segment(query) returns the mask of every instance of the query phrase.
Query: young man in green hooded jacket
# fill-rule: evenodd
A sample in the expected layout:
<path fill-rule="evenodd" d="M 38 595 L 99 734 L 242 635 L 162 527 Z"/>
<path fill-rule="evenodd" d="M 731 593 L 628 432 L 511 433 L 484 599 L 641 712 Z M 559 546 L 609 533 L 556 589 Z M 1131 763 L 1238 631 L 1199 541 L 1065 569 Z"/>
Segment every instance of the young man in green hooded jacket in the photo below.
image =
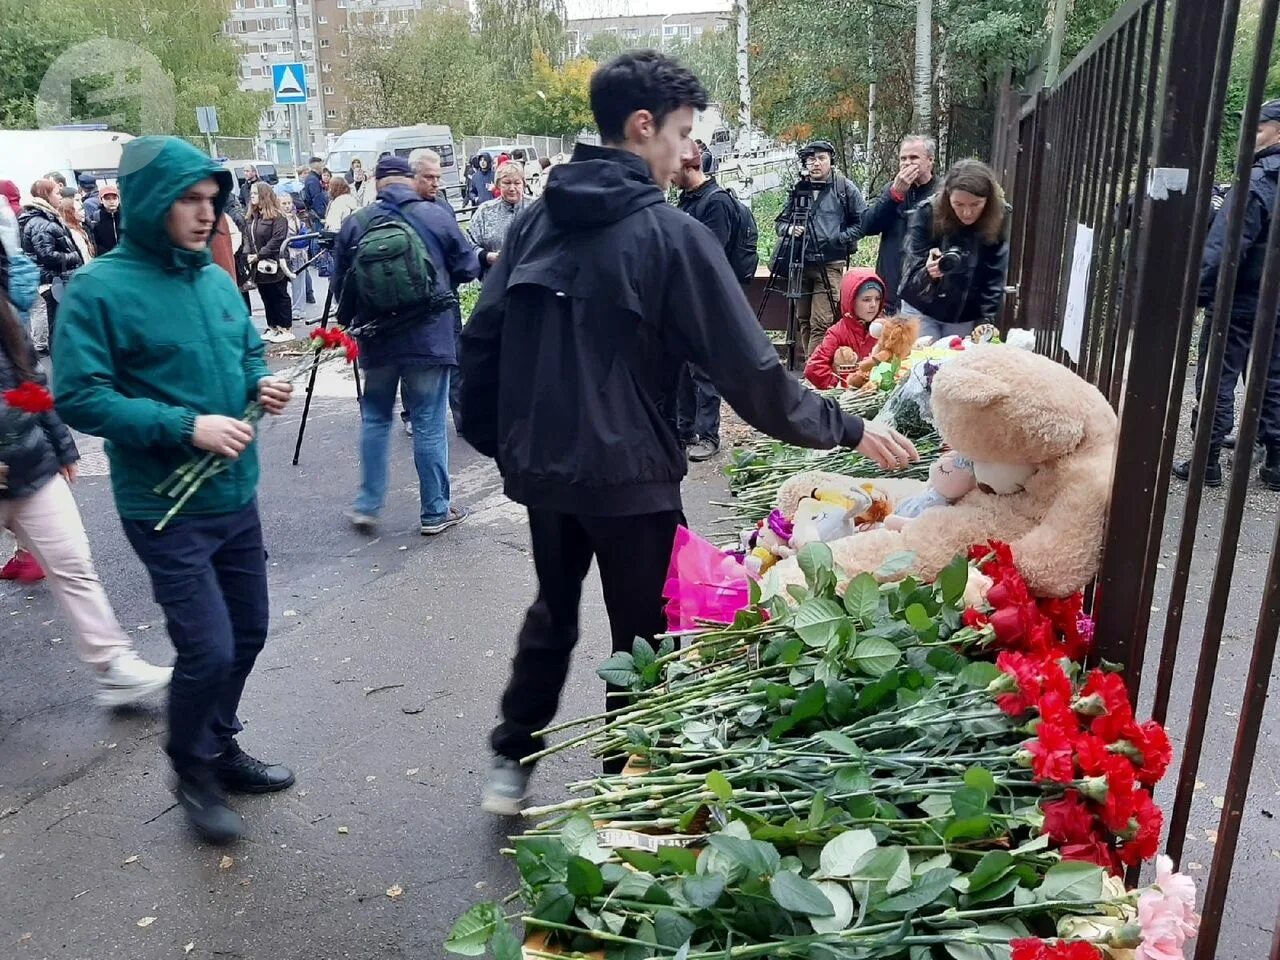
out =
<path fill-rule="evenodd" d="M 253 427 L 239 419 L 250 401 L 259 400 L 270 414 L 283 411 L 292 386 L 272 377 L 264 359 L 263 346 L 233 281 L 212 261 L 208 246 L 233 185 L 231 174 L 190 145 L 172 137 L 142 137 L 126 144 L 121 161 L 122 224 L 120 245 L 79 272 L 60 305 L 55 380 L 58 413 L 76 430 L 105 438 L 114 496 L 126 535 L 148 571 L 177 653 L 169 701 L 167 750 L 177 777 L 175 795 L 195 828 L 207 839 L 225 843 L 242 835 L 243 821 L 227 804 L 224 791 L 265 792 L 287 788 L 295 779 L 288 767 L 260 762 L 242 751 L 233 737 L 241 730 L 236 714 L 244 685 L 267 635 L 269 614 L 265 554 L 256 500 L 258 469 Z M 226 469 L 209 478 L 162 531 L 154 529 L 175 502 L 154 489 L 179 466 L 204 450 L 224 458 Z"/>

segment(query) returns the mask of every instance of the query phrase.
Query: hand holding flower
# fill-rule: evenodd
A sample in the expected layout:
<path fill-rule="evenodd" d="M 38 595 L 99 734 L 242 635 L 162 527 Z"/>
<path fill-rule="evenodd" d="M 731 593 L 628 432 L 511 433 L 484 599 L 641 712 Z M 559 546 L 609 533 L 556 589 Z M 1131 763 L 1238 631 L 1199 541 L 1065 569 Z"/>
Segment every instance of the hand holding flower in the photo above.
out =
<path fill-rule="evenodd" d="M 266 412 L 277 416 L 282 413 L 291 397 L 293 390 L 293 385 L 287 381 L 269 375 L 263 377 L 259 380 L 258 401 Z"/>

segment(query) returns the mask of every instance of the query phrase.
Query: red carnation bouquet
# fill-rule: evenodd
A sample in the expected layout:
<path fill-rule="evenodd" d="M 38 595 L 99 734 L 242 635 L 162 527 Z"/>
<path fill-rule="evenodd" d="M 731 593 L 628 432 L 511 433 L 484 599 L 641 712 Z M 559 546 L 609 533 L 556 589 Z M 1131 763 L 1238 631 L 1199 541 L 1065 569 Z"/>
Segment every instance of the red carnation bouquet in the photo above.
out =
<path fill-rule="evenodd" d="M 351 364 L 358 357 L 358 348 L 355 340 L 338 327 L 313 330 L 308 341 L 308 349 L 302 360 L 274 375 L 276 379 L 294 383 L 308 377 L 321 364 L 342 359 Z M 163 482 L 155 488 L 155 492 L 175 498 L 175 503 L 154 528 L 159 531 L 165 527 L 198 490 L 205 480 L 226 468 L 231 461 L 214 453 L 206 453 L 192 459 L 178 468 Z M 261 420 L 266 410 L 257 400 L 249 404 L 241 418 L 245 423 L 254 424 Z"/>

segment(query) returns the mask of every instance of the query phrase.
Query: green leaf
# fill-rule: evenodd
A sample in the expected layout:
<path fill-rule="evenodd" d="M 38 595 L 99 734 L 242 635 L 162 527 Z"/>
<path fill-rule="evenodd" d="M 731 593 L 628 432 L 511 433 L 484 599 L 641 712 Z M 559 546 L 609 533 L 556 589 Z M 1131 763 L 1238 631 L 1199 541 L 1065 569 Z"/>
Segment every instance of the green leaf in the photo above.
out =
<path fill-rule="evenodd" d="M 826 682 L 827 691 L 826 704 L 826 709 L 830 718 L 839 724 L 845 722 L 852 717 L 855 704 L 855 695 L 851 686 L 839 679 L 832 679 Z"/>
<path fill-rule="evenodd" d="M 807 688 L 794 703 L 789 713 L 790 717 L 797 723 L 820 715 L 823 711 L 826 701 L 826 691 L 825 684 L 818 681 Z"/>
<path fill-rule="evenodd" d="M 634 660 L 631 654 L 624 652 L 618 652 L 607 659 L 597 670 L 597 675 L 608 683 L 629 689 L 634 687 L 640 679 Z"/>
<path fill-rule="evenodd" d="M 941 868 L 928 871 L 914 881 L 909 889 L 876 904 L 875 909 L 881 912 L 900 912 L 910 914 L 938 900 L 949 888 L 953 880 L 960 875 L 958 870 L 950 868 Z"/>
<path fill-rule="evenodd" d="M 911 887 L 912 877 L 908 852 L 902 847 L 877 848 L 864 856 L 854 867 L 853 879 L 868 881 L 889 894 L 893 894 Z"/>
<path fill-rule="evenodd" d="M 637 671 L 642 671 L 654 663 L 657 658 L 652 647 L 644 638 L 637 636 L 633 641 L 631 653 L 634 667 Z"/>
<path fill-rule="evenodd" d="M 862 766 L 854 764 L 840 766 L 832 780 L 833 789 L 840 794 L 858 794 L 868 792 L 871 788 L 871 778 Z"/>
<path fill-rule="evenodd" d="M 832 908 L 832 916 L 811 917 L 811 925 L 816 933 L 822 934 L 839 932 L 849 927 L 852 921 L 854 908 L 853 900 L 848 890 L 843 884 L 832 881 L 820 881 L 817 886 L 830 903 Z"/>
<path fill-rule="evenodd" d="M 707 775 L 706 786 L 721 802 L 727 802 L 733 797 L 733 789 L 727 778 L 719 771 L 712 771 Z"/>
<path fill-rule="evenodd" d="M 825 877 L 852 877 L 855 866 L 868 854 L 876 849 L 877 843 L 875 836 L 869 829 L 857 829 L 843 832 L 825 844 L 820 855 L 820 872 Z"/>
<path fill-rule="evenodd" d="M 980 790 L 965 786 L 958 789 L 952 794 L 951 803 L 956 816 L 960 818 L 980 817 L 986 814 L 989 797 Z"/>
<path fill-rule="evenodd" d="M 570 893 L 579 898 L 596 896 L 603 892 L 604 886 L 603 877 L 599 868 L 589 860 L 576 856 L 569 860 L 566 885 Z"/>
<path fill-rule="evenodd" d="M 611 897 L 624 900 L 644 901 L 648 896 L 655 883 L 654 879 L 649 873 L 638 871 L 628 871 L 628 875 L 615 886 L 611 893 Z"/>
<path fill-rule="evenodd" d="M 662 870 L 664 866 L 663 861 L 653 854 L 646 851 L 619 848 L 615 850 L 616 855 L 625 862 L 644 872 L 657 872 Z"/>
<path fill-rule="evenodd" d="M 943 602 L 949 606 L 956 606 L 963 597 L 968 582 L 969 570 L 969 563 L 966 555 L 957 555 L 939 574 L 936 582 L 941 589 Z"/>
<path fill-rule="evenodd" d="M 870 676 L 877 677 L 881 676 L 894 667 L 901 660 L 902 652 L 890 641 L 873 637 L 862 637 L 847 659 L 851 666 Z"/>
<path fill-rule="evenodd" d="M 817 734 L 818 738 L 837 750 L 855 757 L 862 757 L 862 751 L 850 737 L 838 731 L 826 730 Z"/>
<path fill-rule="evenodd" d="M 1037 891 L 1037 896 L 1042 902 L 1059 900 L 1074 901 L 1100 900 L 1105 873 L 1102 867 L 1080 861 L 1062 861 L 1050 867 Z"/>
<path fill-rule="evenodd" d="M 671 636 L 664 636 L 661 641 L 657 653 L 659 658 L 667 657 L 674 653 L 676 648 L 676 639 Z M 755 580 L 749 582 L 755 586 Z"/>
<path fill-rule="evenodd" d="M 807 587 L 796 584 L 787 584 L 786 591 L 797 604 L 805 602 L 809 596 L 809 592 Z"/>
<path fill-rule="evenodd" d="M 797 561 L 811 591 L 817 593 L 819 589 L 819 572 L 832 572 L 834 565 L 833 553 L 827 544 L 819 540 L 805 545 L 797 554 Z"/>
<path fill-rule="evenodd" d="M 1000 850 L 993 850 L 985 854 L 970 874 L 968 892 L 972 894 L 979 891 L 1000 879 L 1010 872 L 1016 864 L 1016 860 L 1010 853 Z"/>
<path fill-rule="evenodd" d="M 575 898 L 569 891 L 565 884 L 556 883 L 544 888 L 532 911 L 532 916 L 552 923 L 564 923 L 572 916 L 575 905 Z"/>
<path fill-rule="evenodd" d="M 905 618 L 908 624 L 918 633 L 924 633 L 934 626 L 934 623 L 922 604 L 913 603 L 905 610 Z"/>
<path fill-rule="evenodd" d="M 973 839 L 986 837 L 990 832 L 993 824 L 990 816 L 982 816 L 957 818 L 945 828 L 943 836 L 945 841 L 950 842 L 961 839 Z"/>
<path fill-rule="evenodd" d="M 822 823 L 827 811 L 827 803 L 825 793 L 820 790 L 815 795 L 813 799 L 808 818 L 808 825 L 810 829 L 817 829 Z"/>
<path fill-rule="evenodd" d="M 594 823 L 587 814 L 580 812 L 572 816 L 560 830 L 560 839 L 565 849 L 571 854 L 582 857 L 596 864 L 602 863 L 610 858 L 610 851 L 600 846 Z"/>
<path fill-rule="evenodd" d="M 966 786 L 980 791 L 985 794 L 988 799 L 993 798 L 997 792 L 997 788 L 995 780 L 991 773 L 984 768 L 975 766 L 968 769 L 965 774 L 963 779 Z"/>
<path fill-rule="evenodd" d="M 870 573 L 861 573 L 850 581 L 845 589 L 844 600 L 845 608 L 850 616 L 865 626 L 873 623 L 878 613 L 880 604 L 880 591 L 878 583 Z"/>
<path fill-rule="evenodd" d="M 506 920 L 502 918 L 491 944 L 494 960 L 523 960 L 524 955 L 522 945 L 519 939 L 515 936 Z"/>
<path fill-rule="evenodd" d="M 772 875 L 778 870 L 781 858 L 776 849 L 770 844 L 758 841 L 731 836 L 720 833 L 709 838 L 708 847 L 724 857 L 729 863 L 741 867 L 749 878 L 757 878 Z"/>
<path fill-rule="evenodd" d="M 777 904 L 787 911 L 814 917 L 833 917 L 835 912 L 833 904 L 816 884 L 793 873 L 785 871 L 773 876 L 769 886 L 770 892 Z"/>
<path fill-rule="evenodd" d="M 676 846 L 660 846 L 656 852 L 659 859 L 675 868 L 679 873 L 692 874 L 696 869 L 697 856 L 694 851 Z"/>
<path fill-rule="evenodd" d="M 701 876 L 688 876 L 683 879 L 681 884 L 684 897 L 692 906 L 699 908 L 710 908 L 714 906 L 724 892 L 725 886 L 725 878 L 718 874 L 708 874 Z"/>
<path fill-rule="evenodd" d="M 892 554 L 886 558 L 875 572 L 875 577 L 886 579 L 894 577 L 915 565 L 916 557 L 913 552 L 903 551 Z"/>
<path fill-rule="evenodd" d="M 845 619 L 845 612 L 835 600 L 827 598 L 812 598 L 804 601 L 794 612 L 790 624 L 798 636 L 808 645 L 812 647 L 825 646 L 835 634 L 839 626 Z"/>
<path fill-rule="evenodd" d="M 653 921 L 657 942 L 661 945 L 677 949 L 683 946 L 692 936 L 697 929 L 693 923 L 674 911 L 667 909 L 659 909 L 654 916 Z"/>
<path fill-rule="evenodd" d="M 992 902 L 1003 898 L 1016 888 L 1019 888 L 1020 878 L 1016 872 L 1012 872 L 978 891 L 968 895 L 967 902 L 971 905 L 975 905 Z"/>
<path fill-rule="evenodd" d="M 963 684 L 972 688 L 985 689 L 991 682 L 999 677 L 1002 672 L 994 664 L 983 661 L 974 661 L 963 668 L 958 675 L 958 680 Z"/>
<path fill-rule="evenodd" d="M 445 942 L 445 949 L 452 953 L 465 956 L 482 956 L 485 952 L 486 945 L 494 934 L 503 915 L 498 905 L 490 901 L 476 904 L 470 908 L 454 923 Z"/>

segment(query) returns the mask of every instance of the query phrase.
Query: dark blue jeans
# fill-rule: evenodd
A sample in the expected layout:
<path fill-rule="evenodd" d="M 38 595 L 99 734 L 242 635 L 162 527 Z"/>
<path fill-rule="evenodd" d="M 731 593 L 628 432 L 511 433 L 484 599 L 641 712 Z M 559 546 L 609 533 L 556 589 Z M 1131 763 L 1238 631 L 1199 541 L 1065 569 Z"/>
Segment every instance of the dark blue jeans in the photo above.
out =
<path fill-rule="evenodd" d="M 235 513 L 175 519 L 161 532 L 154 531 L 154 521 L 122 520 L 125 534 L 149 573 L 156 602 L 162 607 L 177 656 L 170 688 L 168 754 L 178 776 L 199 776 L 231 745 L 233 737 L 242 729 L 236 714 L 247 677 L 265 643 L 269 621 L 266 557 L 256 500 Z"/>
<path fill-rule="evenodd" d="M 1235 420 L 1235 390 L 1240 379 L 1246 372 L 1252 350 L 1254 315 L 1232 315 L 1227 318 L 1226 344 L 1211 434 L 1211 444 L 1219 447 L 1231 431 Z M 1270 447 L 1280 447 L 1280 335 L 1272 348 L 1260 415 L 1258 442 Z M 1195 376 L 1197 402 L 1203 387 L 1212 326 L 1218 320 L 1207 310 L 1198 346 L 1198 361 Z"/>

